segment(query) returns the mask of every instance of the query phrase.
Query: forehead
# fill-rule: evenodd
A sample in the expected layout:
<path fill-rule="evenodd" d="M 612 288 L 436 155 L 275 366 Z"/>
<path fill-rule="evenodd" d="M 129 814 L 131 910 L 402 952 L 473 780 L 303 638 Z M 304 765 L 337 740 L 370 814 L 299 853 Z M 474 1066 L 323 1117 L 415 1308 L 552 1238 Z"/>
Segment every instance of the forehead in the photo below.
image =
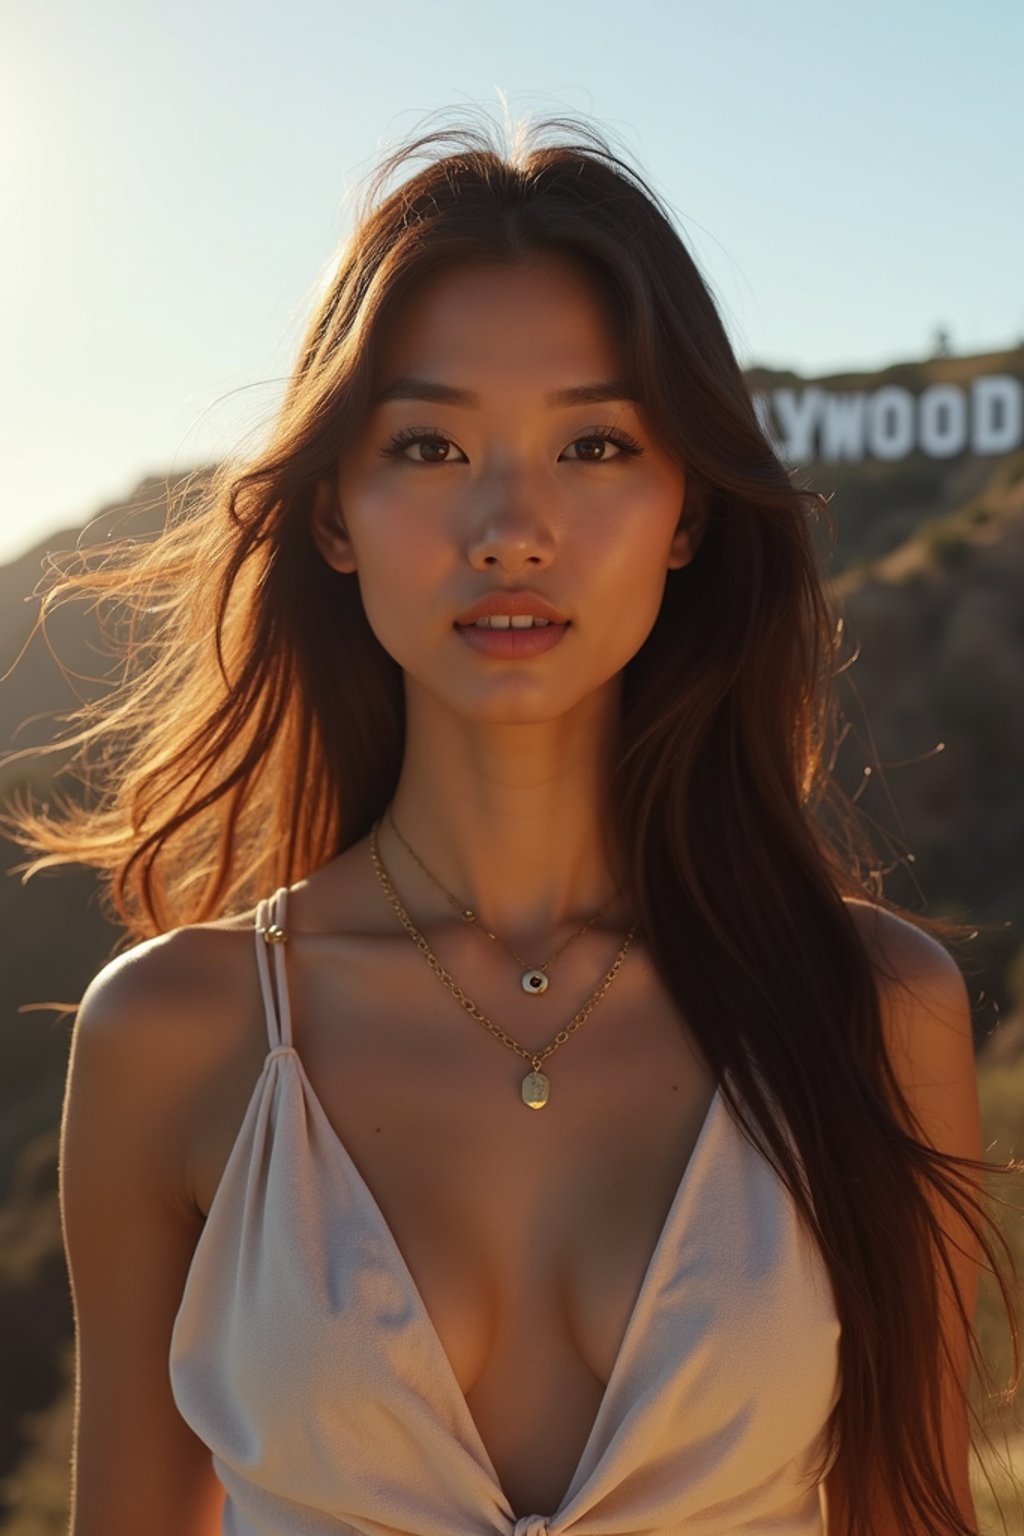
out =
<path fill-rule="evenodd" d="M 515 263 L 460 263 L 425 276 L 400 302 L 382 328 L 377 351 L 376 382 L 382 386 L 398 375 L 415 374 L 457 384 L 488 375 L 533 372 L 555 381 L 578 384 L 592 378 L 611 377 L 623 372 L 621 338 L 614 307 L 605 288 L 583 263 L 563 253 L 543 253 Z"/>

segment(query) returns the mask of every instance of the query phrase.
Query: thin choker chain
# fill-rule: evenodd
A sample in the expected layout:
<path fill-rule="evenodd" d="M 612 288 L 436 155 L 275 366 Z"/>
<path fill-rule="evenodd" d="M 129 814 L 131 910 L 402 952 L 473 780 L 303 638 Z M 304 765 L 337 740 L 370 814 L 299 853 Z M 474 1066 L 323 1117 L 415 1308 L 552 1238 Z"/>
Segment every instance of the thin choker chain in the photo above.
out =
<path fill-rule="evenodd" d="M 548 968 L 575 939 L 583 935 L 597 920 L 620 894 L 621 887 L 617 888 L 612 895 L 582 927 L 568 937 L 541 966 L 531 966 L 498 935 L 485 927 L 474 910 L 459 901 L 437 878 L 427 867 L 402 835 L 396 824 L 389 804 L 386 811 L 387 818 L 397 837 L 417 864 L 467 924 L 477 925 L 478 930 L 497 943 L 524 968 L 521 977 L 521 988 L 529 995 L 539 995 L 547 990 L 550 982 Z"/>

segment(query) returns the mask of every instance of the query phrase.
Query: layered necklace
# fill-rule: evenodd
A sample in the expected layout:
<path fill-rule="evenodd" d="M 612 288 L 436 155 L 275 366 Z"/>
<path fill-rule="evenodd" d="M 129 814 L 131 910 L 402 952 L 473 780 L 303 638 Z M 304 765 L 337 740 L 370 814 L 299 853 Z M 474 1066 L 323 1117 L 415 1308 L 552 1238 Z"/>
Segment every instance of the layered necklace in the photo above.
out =
<path fill-rule="evenodd" d="M 530 1063 L 531 1070 L 521 1081 L 522 1103 L 533 1109 L 543 1108 L 550 1099 L 550 1081 L 541 1069 L 543 1062 L 579 1029 L 613 982 L 621 967 L 639 926 L 635 921 L 611 966 L 598 987 L 579 1010 L 541 1051 L 532 1051 L 520 1044 L 486 1016 L 456 983 L 431 950 L 425 938 L 414 925 L 384 867 L 378 845 L 379 819 L 371 829 L 370 852 L 374 868 L 386 896 L 403 926 L 434 972 L 464 1009 L 505 1046 Z M 392 828 L 414 860 L 466 923 L 474 925 L 490 939 L 498 943 L 522 967 L 521 986 L 528 995 L 540 995 L 549 987 L 549 967 L 573 940 L 585 933 L 618 895 L 618 891 L 579 929 L 567 939 L 542 965 L 532 967 L 496 934 L 481 924 L 475 911 L 457 898 L 441 884 L 409 845 L 395 824 L 389 806 L 386 813 Z"/>
<path fill-rule="evenodd" d="M 561 945 L 540 965 L 532 966 L 497 934 L 482 924 L 471 906 L 466 906 L 441 883 L 436 874 L 432 874 L 416 851 L 405 842 L 388 805 L 387 818 L 393 832 L 411 859 L 415 859 L 427 878 L 440 891 L 448 905 L 452 906 L 464 923 L 476 923 L 478 930 L 489 937 L 524 968 L 520 981 L 523 990 L 535 998 L 548 990 L 548 969 L 576 938 L 582 938 L 588 928 L 592 928 L 599 918 L 616 899 L 620 891 L 614 891 L 597 911 Z"/>

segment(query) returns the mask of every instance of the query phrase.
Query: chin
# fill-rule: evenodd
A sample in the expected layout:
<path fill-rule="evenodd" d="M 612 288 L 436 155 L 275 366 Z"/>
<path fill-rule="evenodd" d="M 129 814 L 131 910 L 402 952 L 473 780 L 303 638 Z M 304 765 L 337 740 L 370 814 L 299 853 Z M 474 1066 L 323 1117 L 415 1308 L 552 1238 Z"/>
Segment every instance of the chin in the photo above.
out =
<path fill-rule="evenodd" d="M 479 687 L 471 694 L 455 696 L 449 691 L 444 698 L 448 709 L 468 721 L 483 725 L 542 725 L 580 715 L 592 719 L 604 708 L 617 708 L 620 689 L 618 676 L 585 691 L 574 688 L 571 693 L 564 688 L 545 684 L 539 680 L 507 677 L 492 680 L 490 686 Z"/>
<path fill-rule="evenodd" d="M 517 698 L 511 696 L 513 689 L 500 690 L 502 695 L 470 700 L 449 700 L 449 707 L 468 722 L 486 725 L 519 725 L 544 724 L 564 718 L 576 707 L 576 701 L 570 701 L 539 698 L 536 689 L 529 689 L 530 696 Z"/>

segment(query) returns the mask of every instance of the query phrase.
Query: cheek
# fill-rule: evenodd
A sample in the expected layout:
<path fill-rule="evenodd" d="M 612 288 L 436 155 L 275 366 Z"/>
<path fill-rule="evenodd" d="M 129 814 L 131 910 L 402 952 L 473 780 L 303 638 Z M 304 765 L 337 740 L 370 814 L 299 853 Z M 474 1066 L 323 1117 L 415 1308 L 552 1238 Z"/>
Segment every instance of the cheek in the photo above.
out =
<path fill-rule="evenodd" d="M 679 509 L 664 500 L 636 499 L 632 504 L 617 507 L 613 516 L 593 522 L 582 536 L 582 546 L 593 569 L 593 581 L 602 588 L 604 598 L 614 603 L 632 599 L 640 605 L 653 600 L 657 605 L 667 574 L 672 542 L 679 520 Z"/>
<path fill-rule="evenodd" d="M 422 507 L 416 515 L 405 515 L 392 499 L 377 509 L 364 504 L 352 532 L 360 593 L 368 621 L 380 643 L 399 660 L 398 652 L 423 643 L 424 630 L 432 621 L 441 592 L 452 587 L 450 543 L 435 521 L 424 516 Z"/>
<path fill-rule="evenodd" d="M 403 487 L 402 478 L 391 471 L 354 477 L 339 489 L 340 506 L 348 509 L 347 519 L 359 566 L 369 580 L 376 581 L 381 574 L 389 577 L 392 587 L 399 581 L 413 579 L 425 562 L 432 563 L 448 534 L 443 514 L 444 509 Z"/>
<path fill-rule="evenodd" d="M 670 519 L 649 504 L 601 539 L 594 538 L 593 551 L 601 550 L 599 560 L 588 560 L 589 575 L 581 584 L 592 622 L 596 619 L 599 634 L 603 630 L 604 643 L 619 656 L 633 653 L 645 642 L 660 612 L 668 576 L 671 542 L 678 519 Z"/>
<path fill-rule="evenodd" d="M 664 595 L 665 583 L 664 572 L 653 576 L 649 572 L 642 575 L 627 576 L 620 585 L 615 609 L 614 642 L 617 652 L 624 653 L 620 659 L 625 659 L 636 653 L 646 640 L 656 622 Z"/>

